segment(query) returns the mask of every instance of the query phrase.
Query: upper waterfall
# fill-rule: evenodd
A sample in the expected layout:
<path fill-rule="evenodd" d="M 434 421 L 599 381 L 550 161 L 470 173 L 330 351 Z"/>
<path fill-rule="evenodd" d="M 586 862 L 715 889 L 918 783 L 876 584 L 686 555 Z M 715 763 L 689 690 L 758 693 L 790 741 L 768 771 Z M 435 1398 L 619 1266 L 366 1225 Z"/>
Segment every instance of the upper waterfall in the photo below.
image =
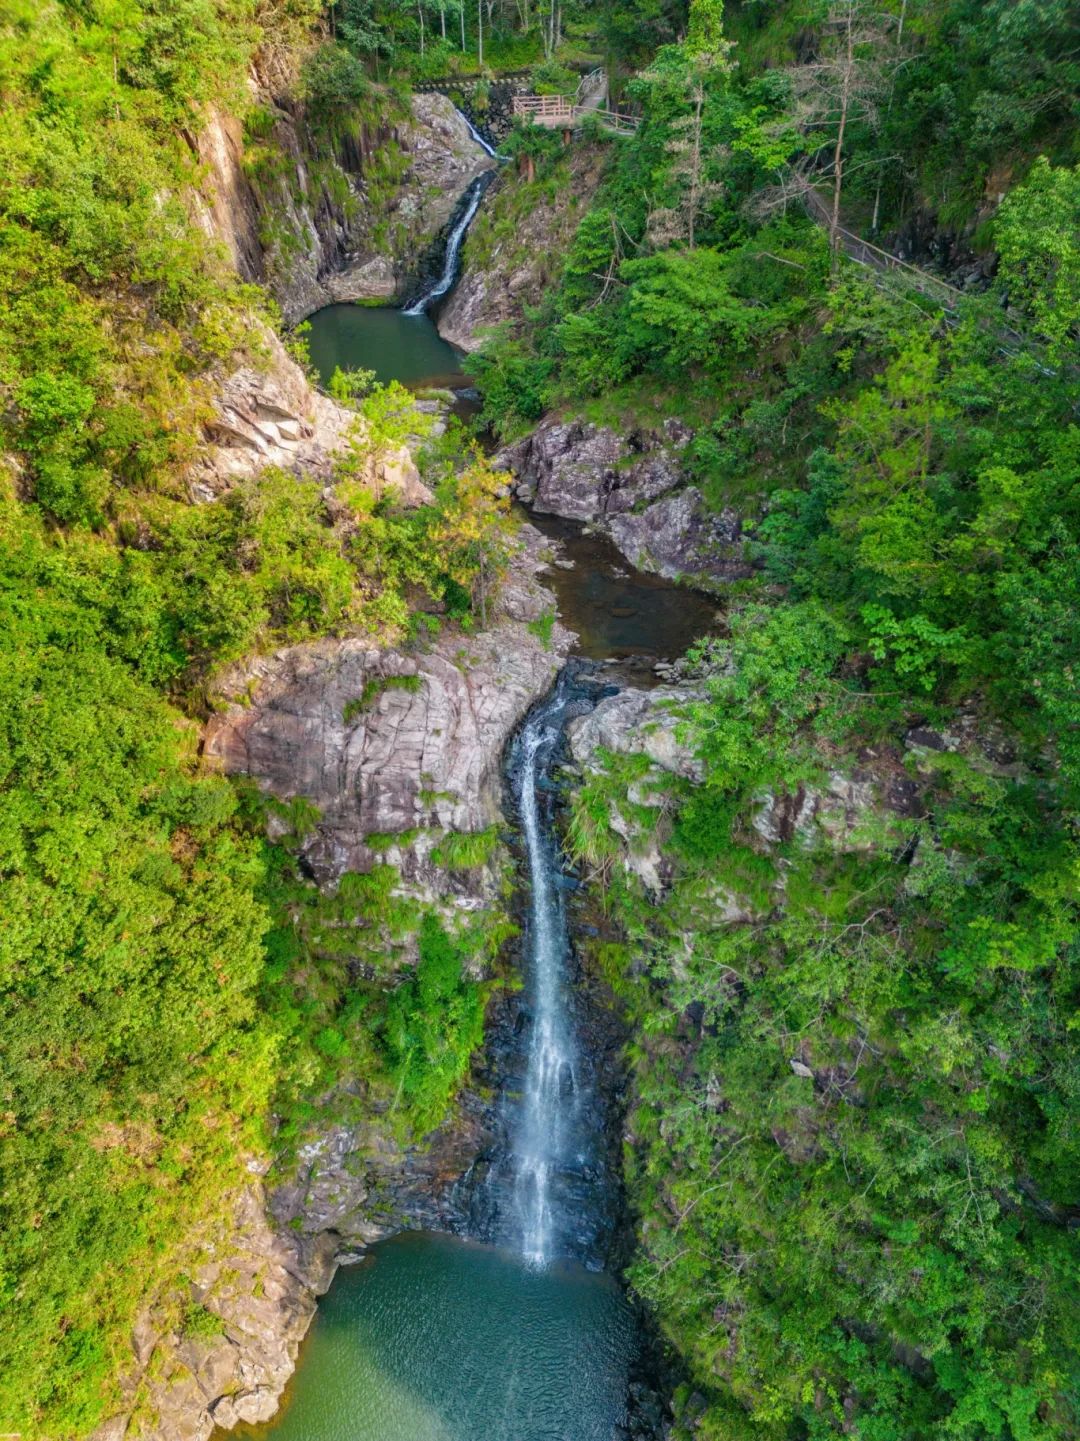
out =
<path fill-rule="evenodd" d="M 468 229 L 478 209 L 485 191 L 493 178 L 494 172 L 488 169 L 475 178 L 466 190 L 462 204 L 448 236 L 442 269 L 437 279 L 410 305 L 403 310 L 405 315 L 420 315 L 426 312 L 429 306 L 452 288 L 457 278 L 460 250 Z"/>

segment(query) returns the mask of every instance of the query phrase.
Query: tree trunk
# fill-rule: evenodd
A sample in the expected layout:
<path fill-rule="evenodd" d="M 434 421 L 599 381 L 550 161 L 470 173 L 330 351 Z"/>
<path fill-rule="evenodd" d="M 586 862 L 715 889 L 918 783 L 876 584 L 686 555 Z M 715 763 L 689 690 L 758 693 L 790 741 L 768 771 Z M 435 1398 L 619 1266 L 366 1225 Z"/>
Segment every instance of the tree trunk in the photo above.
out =
<path fill-rule="evenodd" d="M 483 25 L 482 0 L 477 0 L 478 36 L 478 67 L 483 68 Z"/>
<path fill-rule="evenodd" d="M 840 213 L 843 173 L 843 147 L 851 98 L 851 91 L 854 75 L 854 31 L 852 10 L 848 9 L 846 25 L 846 53 L 840 91 L 840 114 L 834 153 L 833 198 L 830 225 L 830 239 L 833 255 L 833 270 L 837 268 L 839 243 Z"/>
<path fill-rule="evenodd" d="M 695 235 L 696 213 L 698 207 L 700 190 L 702 113 L 705 89 L 699 80 L 694 93 L 694 116 L 693 139 L 691 158 L 691 179 L 689 200 L 688 241 L 690 251 L 695 250 Z"/>
<path fill-rule="evenodd" d="M 876 234 L 878 230 L 883 177 L 882 170 L 879 174 L 875 194 L 871 226 L 872 234 Z M 902 44 L 902 40 L 906 16 L 907 0 L 902 0 L 898 24 L 896 40 L 896 46 L 898 54 Z M 890 86 L 889 98 L 886 113 L 886 123 L 891 115 L 895 90 L 895 73 Z"/>

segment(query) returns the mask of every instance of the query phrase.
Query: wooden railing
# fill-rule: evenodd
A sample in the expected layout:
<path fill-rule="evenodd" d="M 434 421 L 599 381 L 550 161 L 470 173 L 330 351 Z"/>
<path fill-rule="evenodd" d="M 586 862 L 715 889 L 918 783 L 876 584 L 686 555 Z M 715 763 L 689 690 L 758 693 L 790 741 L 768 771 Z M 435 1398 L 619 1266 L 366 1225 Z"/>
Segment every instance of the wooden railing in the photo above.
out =
<path fill-rule="evenodd" d="M 952 310 L 963 295 L 961 291 L 942 279 L 865 240 L 842 226 L 838 226 L 836 233 L 839 246 L 856 263 L 880 272 L 894 271 L 902 273 L 914 286 L 929 295 L 948 310 Z M 803 201 L 811 218 L 825 229 L 831 229 L 831 204 L 811 184 L 805 184 L 801 189 Z"/>
<path fill-rule="evenodd" d="M 549 122 L 557 120 L 565 120 L 572 123 L 579 108 L 571 99 L 560 95 L 524 95 L 513 97 L 513 116 Z"/>
<path fill-rule="evenodd" d="M 513 116 L 550 128 L 571 127 L 580 123 L 589 116 L 595 116 L 601 127 L 618 134 L 630 134 L 636 130 L 639 122 L 636 117 L 602 108 L 600 102 L 606 92 L 606 77 L 601 69 L 585 77 L 576 95 L 585 97 L 583 101 L 562 96 L 518 95 L 513 100 Z"/>
<path fill-rule="evenodd" d="M 940 305 L 946 322 L 951 325 L 957 324 L 962 314 L 957 308 L 965 293 L 950 283 L 871 243 L 842 226 L 836 228 L 837 244 L 850 259 L 878 278 L 878 283 L 889 276 L 898 275 L 905 283 Z M 1062 366 L 1051 357 L 1044 340 L 1005 320 L 983 315 L 976 322 L 980 330 L 991 335 L 1000 354 L 1012 358 L 1022 353 L 1030 356 L 1039 372 L 1048 376 L 1078 373 L 1078 368 L 1072 365 Z M 805 181 L 798 189 L 809 217 L 824 229 L 831 229 L 832 211 L 828 199 Z"/>
<path fill-rule="evenodd" d="M 582 113 L 595 115 L 604 128 L 613 130 L 620 134 L 630 134 L 635 133 L 640 123 L 640 118 L 623 113 L 604 109 L 598 108 L 589 110 Z"/>
<path fill-rule="evenodd" d="M 499 72 L 493 79 L 491 73 L 483 71 L 460 72 L 412 83 L 413 92 L 427 93 L 442 92 L 461 89 L 463 85 L 473 84 L 482 80 L 487 81 L 496 87 L 525 82 L 531 78 L 531 70 L 524 68 Z"/>

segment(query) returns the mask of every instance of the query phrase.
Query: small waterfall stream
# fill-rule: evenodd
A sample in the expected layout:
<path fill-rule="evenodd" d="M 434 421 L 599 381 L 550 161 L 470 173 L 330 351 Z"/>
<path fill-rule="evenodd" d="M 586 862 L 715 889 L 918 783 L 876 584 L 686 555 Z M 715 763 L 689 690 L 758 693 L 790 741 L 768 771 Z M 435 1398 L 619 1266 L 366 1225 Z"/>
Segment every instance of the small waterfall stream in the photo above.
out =
<path fill-rule="evenodd" d="M 409 316 L 423 315 L 434 302 L 449 292 L 457 278 L 460 251 L 467 231 L 479 207 L 484 194 L 496 174 L 493 170 L 486 170 L 473 180 L 465 192 L 447 239 L 442 268 L 439 275 L 403 313 Z"/>
<path fill-rule="evenodd" d="M 458 113 L 464 121 L 474 142 L 481 146 L 489 156 L 496 159 L 497 153 L 495 147 L 488 141 L 465 113 L 458 108 Z"/>

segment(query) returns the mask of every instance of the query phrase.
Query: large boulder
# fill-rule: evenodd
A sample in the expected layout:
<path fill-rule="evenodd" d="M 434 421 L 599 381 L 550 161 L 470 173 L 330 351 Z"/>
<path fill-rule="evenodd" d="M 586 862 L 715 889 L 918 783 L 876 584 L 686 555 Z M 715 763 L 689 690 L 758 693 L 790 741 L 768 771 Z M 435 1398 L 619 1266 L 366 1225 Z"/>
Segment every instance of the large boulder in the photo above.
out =
<path fill-rule="evenodd" d="M 592 523 L 604 530 L 634 565 L 672 578 L 683 577 L 731 583 L 754 573 L 744 554 L 741 517 L 734 510 L 710 511 L 700 491 L 688 483 L 681 457 L 694 432 L 673 417 L 654 429 L 617 430 L 579 420 L 548 418 L 528 436 L 503 450 L 496 459 L 514 474 L 516 494 L 537 511 Z"/>
<path fill-rule="evenodd" d="M 576 761 L 589 766 L 600 751 L 624 755 L 643 754 L 659 769 L 686 780 L 700 782 L 703 777 L 702 765 L 693 752 L 684 733 L 688 705 L 701 697 L 695 687 L 661 685 L 648 690 L 629 687 L 601 700 L 592 711 L 571 721 L 568 730 L 572 753 Z"/>
<path fill-rule="evenodd" d="M 369 869 L 377 856 L 366 838 L 378 833 L 383 857 L 387 835 L 484 829 L 501 818 L 502 752 L 515 725 L 552 681 L 571 640 L 570 632 L 556 625 L 549 646 L 528 625 L 553 608 L 552 597 L 533 579 L 543 539 L 527 526 L 522 549 L 503 593 L 500 612 L 490 629 L 471 636 L 445 630 L 427 650 L 382 650 L 363 638 L 329 639 L 286 648 L 237 669 L 223 681 L 223 708 L 208 723 L 205 750 L 229 772 L 247 774 L 280 800 L 302 796 L 319 808 L 321 820 L 304 845 L 305 858 L 320 881 L 333 884 L 344 872 Z M 421 843 L 412 843 L 398 856 L 406 879 L 433 883 Z"/>

